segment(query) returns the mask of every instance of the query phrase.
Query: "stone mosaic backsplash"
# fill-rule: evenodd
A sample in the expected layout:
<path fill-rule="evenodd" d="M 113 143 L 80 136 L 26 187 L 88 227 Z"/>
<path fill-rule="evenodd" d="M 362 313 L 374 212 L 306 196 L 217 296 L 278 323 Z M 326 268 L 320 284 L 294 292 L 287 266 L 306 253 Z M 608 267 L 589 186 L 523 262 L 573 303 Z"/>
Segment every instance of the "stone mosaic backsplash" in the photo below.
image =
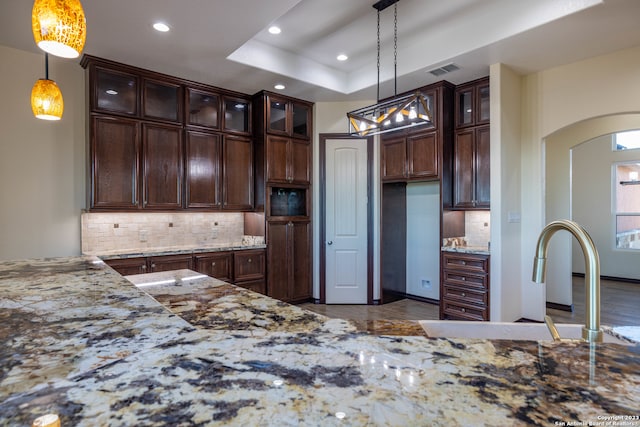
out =
<path fill-rule="evenodd" d="M 209 246 L 225 243 L 239 242 L 243 239 L 244 224 L 243 213 L 105 213 L 83 212 L 81 216 L 82 253 L 90 255 L 98 255 L 118 251 L 123 253 L 153 248 Z"/>

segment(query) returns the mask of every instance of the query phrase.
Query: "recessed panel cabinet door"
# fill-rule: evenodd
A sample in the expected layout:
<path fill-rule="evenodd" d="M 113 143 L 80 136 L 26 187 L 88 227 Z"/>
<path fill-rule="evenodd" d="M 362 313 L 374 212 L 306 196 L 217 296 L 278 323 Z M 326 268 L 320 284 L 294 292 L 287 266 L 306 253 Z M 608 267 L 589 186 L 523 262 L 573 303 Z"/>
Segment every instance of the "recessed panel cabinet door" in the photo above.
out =
<path fill-rule="evenodd" d="M 116 118 L 97 117 L 92 119 L 92 163 L 92 185 L 91 208 L 106 208 L 137 209 L 139 200 L 138 191 L 138 171 L 140 147 L 139 136 L 139 127 L 136 121 Z"/>
<path fill-rule="evenodd" d="M 461 208 L 474 208 L 474 202 L 475 169 L 474 158 L 474 129 L 463 130 L 456 132 L 454 144 L 454 206 Z"/>
<path fill-rule="evenodd" d="M 404 136 L 399 137 L 393 137 L 383 140 L 381 144 L 381 179 L 387 181 L 407 179 L 407 155 L 406 140 Z"/>
<path fill-rule="evenodd" d="M 144 195 L 143 206 L 148 209 L 180 209 L 182 205 L 182 166 L 183 162 L 182 143 L 182 130 L 178 127 L 143 124 L 143 142 L 144 162 L 143 187 Z"/>
<path fill-rule="evenodd" d="M 223 144 L 223 209 L 241 211 L 239 210 L 253 210 L 253 145 L 251 140 L 246 138 L 225 136 Z"/>
<path fill-rule="evenodd" d="M 267 295 L 273 298 L 284 301 L 288 301 L 290 296 L 289 288 L 290 276 L 289 247 L 288 242 L 290 234 L 290 227 L 288 222 L 281 222 L 269 221 L 267 224 L 267 236 L 268 240 L 267 251 L 267 264 L 269 267 L 267 271 L 268 278 L 267 283 Z"/>
<path fill-rule="evenodd" d="M 483 208 L 490 208 L 490 129 L 488 125 L 476 128 L 476 207 Z"/>
<path fill-rule="evenodd" d="M 221 165 L 221 135 L 210 133 L 187 131 L 186 136 L 186 169 L 185 173 L 186 185 L 186 208 L 221 208 L 220 187 Z"/>
<path fill-rule="evenodd" d="M 437 139 L 435 131 L 428 133 L 407 137 L 409 166 L 409 177 L 423 179 L 432 178 L 437 179 L 439 175 L 439 167 L 438 169 L 439 157 Z"/>
<path fill-rule="evenodd" d="M 287 159 L 289 139 L 284 137 L 280 137 L 268 136 L 266 146 L 267 163 L 266 164 L 266 182 L 273 182 L 284 183 L 288 182 L 288 163 Z"/>
<path fill-rule="evenodd" d="M 299 140 L 293 139 L 291 142 L 291 157 L 289 177 L 289 181 L 295 183 L 308 184 L 310 181 L 310 161 L 311 157 L 309 140 Z"/>
<path fill-rule="evenodd" d="M 312 297 L 311 272 L 311 227 L 309 222 L 290 222 L 290 238 L 289 242 L 290 246 L 291 262 L 293 269 L 291 288 L 291 301 L 301 301 Z"/>

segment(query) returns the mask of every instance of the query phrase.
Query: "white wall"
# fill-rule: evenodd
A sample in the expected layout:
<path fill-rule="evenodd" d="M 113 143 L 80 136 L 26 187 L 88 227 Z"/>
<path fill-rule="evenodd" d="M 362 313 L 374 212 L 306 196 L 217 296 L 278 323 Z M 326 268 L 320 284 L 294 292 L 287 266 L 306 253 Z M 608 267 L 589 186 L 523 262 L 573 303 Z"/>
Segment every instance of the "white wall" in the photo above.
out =
<path fill-rule="evenodd" d="M 561 287 L 570 282 L 570 272 L 552 271 L 551 264 L 547 276 L 547 287 L 533 284 L 530 277 L 533 254 L 537 237 L 545 223 L 553 219 L 551 215 L 571 218 L 570 202 L 558 209 L 553 203 L 570 200 L 569 186 L 570 148 L 582 142 L 611 131 L 602 125 L 607 116 L 640 111 L 640 87 L 637 83 L 640 72 L 640 46 L 526 76 L 522 80 L 522 111 L 521 158 L 522 180 L 521 190 L 522 206 L 522 229 L 519 237 L 515 232 L 512 238 L 521 238 L 521 255 L 519 261 L 516 254 L 505 253 L 501 263 L 519 263 L 522 267 L 522 316 L 540 321 L 543 317 L 546 294 L 550 287 Z M 569 237 L 559 236 L 552 240 L 549 253 L 558 264 L 571 267 L 571 251 L 552 245 L 562 245 L 562 240 L 570 241 Z M 575 135 L 566 134 L 575 126 L 580 128 Z M 515 144 L 519 142 L 501 139 L 500 144 Z M 554 159 L 554 163 L 545 164 L 543 151 L 548 159 Z M 635 266 L 640 260 L 639 254 L 635 262 Z M 492 207 L 495 198 L 492 192 Z M 495 223 L 492 217 L 492 229 Z"/>
<path fill-rule="evenodd" d="M 37 79 L 44 78 L 44 54 L 37 54 L 0 46 L 0 91 L 2 98 L 0 111 L 0 260 L 42 257 L 80 255 L 80 214 L 85 205 L 85 119 L 84 70 L 78 65 L 78 61 L 49 57 L 49 77 L 57 83 L 63 93 L 64 111 L 62 120 L 55 122 L 36 119 L 32 113 L 30 105 L 31 89 Z"/>
<path fill-rule="evenodd" d="M 615 237 L 616 233 L 614 207 L 615 199 L 614 188 L 612 184 L 612 170 L 617 162 L 633 161 L 640 162 L 640 150 L 634 150 L 612 151 L 612 135 L 608 134 L 578 145 L 572 149 L 571 163 L 572 185 L 572 218 L 584 227 L 592 238 L 598 250 L 601 264 L 601 274 L 605 276 L 640 279 L 640 270 L 637 263 L 638 257 L 627 250 L 616 249 Z M 573 248 L 572 271 L 585 273 L 584 256 L 574 241 Z"/>
<path fill-rule="evenodd" d="M 439 300 L 440 268 L 440 251 L 441 247 L 440 234 L 440 213 L 441 207 L 439 182 L 421 182 L 419 183 L 408 183 L 406 189 L 407 229 L 406 290 L 408 294 Z"/>

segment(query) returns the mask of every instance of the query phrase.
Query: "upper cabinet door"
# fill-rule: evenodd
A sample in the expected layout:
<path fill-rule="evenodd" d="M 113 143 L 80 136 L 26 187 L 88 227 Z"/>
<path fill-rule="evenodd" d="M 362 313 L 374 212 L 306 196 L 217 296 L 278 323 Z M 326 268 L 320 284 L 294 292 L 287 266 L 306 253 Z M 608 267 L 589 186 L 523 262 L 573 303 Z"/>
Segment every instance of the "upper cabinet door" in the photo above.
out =
<path fill-rule="evenodd" d="M 292 110 L 292 121 L 291 135 L 295 137 L 307 139 L 310 137 L 310 125 L 311 121 L 310 117 L 311 113 L 311 109 L 309 106 L 299 103 L 293 102 L 291 110 Z"/>
<path fill-rule="evenodd" d="M 181 106 L 182 102 L 182 89 L 180 85 L 167 83 L 149 79 L 144 79 L 143 85 L 142 110 L 143 117 L 153 119 L 175 122 L 177 123 L 182 121 Z"/>
<path fill-rule="evenodd" d="M 384 181 L 403 180 L 407 178 L 407 144 L 405 136 L 384 136 L 381 145 L 381 179 Z"/>
<path fill-rule="evenodd" d="M 143 124 L 143 154 L 144 162 L 143 177 L 143 207 L 150 209 L 180 209 L 182 205 L 182 183 L 183 169 L 182 132 L 180 128 L 167 125 Z"/>
<path fill-rule="evenodd" d="M 92 182 L 91 193 L 91 208 L 137 209 L 139 204 L 138 187 L 138 176 L 140 156 L 139 127 L 137 121 L 123 118 L 99 117 L 94 117 L 91 122 L 91 178 Z"/>
<path fill-rule="evenodd" d="M 247 134 L 251 134 L 251 104 L 248 100 L 234 97 L 223 96 L 223 127 L 224 131 L 236 133 Z"/>
<path fill-rule="evenodd" d="M 407 137 L 408 163 L 409 177 L 416 179 L 437 179 L 439 176 L 439 156 L 438 141 L 436 132 L 429 132 Z"/>
<path fill-rule="evenodd" d="M 456 88 L 455 95 L 455 113 L 456 127 L 458 128 L 477 125 L 488 124 L 490 120 L 490 90 L 488 78 L 483 78 L 475 81 L 463 84 Z"/>
<path fill-rule="evenodd" d="M 475 104 L 474 106 L 473 88 L 467 88 L 465 89 L 456 90 L 455 104 L 456 108 L 455 114 L 456 118 L 456 126 L 459 127 L 474 125 L 474 112 Z"/>
<path fill-rule="evenodd" d="M 187 125 L 197 126 L 215 129 L 220 129 L 220 98 L 218 94 L 199 90 L 192 88 L 187 88 L 186 106 L 187 110 L 185 116 L 185 121 Z"/>
<path fill-rule="evenodd" d="M 252 210 L 254 198 L 253 193 L 254 184 L 253 175 L 253 144 L 251 139 L 234 136 L 225 136 L 223 140 L 223 176 L 222 180 L 223 184 L 223 209 L 241 211 Z"/>
<path fill-rule="evenodd" d="M 271 96 L 267 96 L 267 132 L 276 133 L 285 135 L 289 135 L 288 128 L 289 103 L 284 99 Z"/>
<path fill-rule="evenodd" d="M 219 134 L 191 131 L 186 131 L 186 168 L 185 172 L 186 188 L 186 208 L 200 208 L 219 209 L 221 205 L 221 187 L 220 183 L 222 174 L 221 167 L 221 138 Z"/>
<path fill-rule="evenodd" d="M 99 67 L 95 67 L 93 90 L 93 94 L 91 100 L 91 106 L 93 111 L 122 114 L 132 116 L 137 116 L 139 111 L 138 102 L 138 95 L 139 81 L 138 77 L 132 74 L 112 70 Z"/>
<path fill-rule="evenodd" d="M 479 85 L 477 88 L 477 103 L 476 110 L 477 114 L 476 119 L 476 124 L 485 124 L 489 123 L 490 119 L 490 98 L 489 83 Z"/>

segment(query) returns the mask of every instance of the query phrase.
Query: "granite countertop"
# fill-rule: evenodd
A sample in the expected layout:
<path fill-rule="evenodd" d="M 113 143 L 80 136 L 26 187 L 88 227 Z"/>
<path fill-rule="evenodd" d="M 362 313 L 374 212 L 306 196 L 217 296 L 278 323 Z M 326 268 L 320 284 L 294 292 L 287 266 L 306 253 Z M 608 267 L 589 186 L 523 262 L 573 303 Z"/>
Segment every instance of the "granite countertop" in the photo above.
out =
<path fill-rule="evenodd" d="M 640 345 L 471 340 L 385 335 L 385 325 L 379 325 L 382 335 L 358 332 L 355 324 L 318 315 L 188 271 L 147 278 L 138 288 L 93 256 L 0 263 L 0 425 L 28 426 L 37 417 L 47 413 L 59 413 L 63 426 L 290 425 L 354 426 L 475 425 L 595 425 L 613 420 L 639 426 Z"/>
<path fill-rule="evenodd" d="M 490 255 L 490 249 L 486 246 L 458 246 L 454 247 L 450 246 L 442 246 L 441 249 L 442 251 L 453 252 L 464 253 L 479 254 L 486 255 Z"/>
<path fill-rule="evenodd" d="M 127 250 L 120 250 L 106 251 L 98 253 L 86 254 L 98 256 L 103 260 L 129 258 L 152 256 L 174 255 L 185 254 L 194 254 L 210 252 L 232 251 L 254 249 L 262 249 L 266 248 L 266 244 L 249 244 L 241 242 L 225 242 L 225 243 L 202 245 L 186 246 L 153 247 L 147 248 L 139 248 Z"/>

